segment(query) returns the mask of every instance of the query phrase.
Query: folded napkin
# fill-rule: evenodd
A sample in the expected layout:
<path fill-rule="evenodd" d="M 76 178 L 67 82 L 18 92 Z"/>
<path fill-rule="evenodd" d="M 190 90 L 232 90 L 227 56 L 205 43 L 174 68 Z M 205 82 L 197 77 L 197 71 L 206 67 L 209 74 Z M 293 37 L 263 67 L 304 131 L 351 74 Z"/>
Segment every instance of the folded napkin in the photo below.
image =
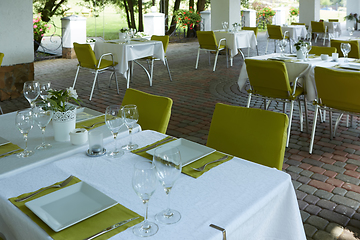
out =
<path fill-rule="evenodd" d="M 14 200 L 20 197 L 25 196 L 32 193 L 23 194 L 17 197 L 11 198 L 8 200 L 12 203 L 17 207 L 37 224 L 51 237 L 55 240 L 72 240 L 84 239 L 91 236 L 112 225 L 118 222 L 126 220 L 135 217 L 139 217 L 139 218 L 124 225 L 108 232 L 96 238 L 98 240 L 104 240 L 109 238 L 139 223 L 143 221 L 143 217 L 134 212 L 119 204 L 116 205 L 104 211 L 93 216 L 74 225 L 62 230 L 58 232 L 55 232 L 49 227 L 29 209 L 25 206 L 25 202 L 30 201 L 50 193 L 62 189 L 56 188 L 51 188 L 40 193 L 33 197 L 28 200 L 21 202 L 15 202 Z M 78 178 L 74 177 L 71 182 L 67 186 L 72 185 L 81 181 Z M 57 183 L 60 184 L 62 181 Z"/>
<path fill-rule="evenodd" d="M 269 58 L 266 60 L 272 60 L 286 62 L 297 62 L 300 60 L 292 59 L 291 59 L 275 58 L 277 57 L 273 58 Z"/>
<path fill-rule="evenodd" d="M 80 122 L 76 123 L 76 128 L 84 128 L 85 125 L 86 127 L 90 126 L 95 123 L 99 123 L 98 124 L 95 125 L 91 128 L 87 128 L 87 130 L 90 130 L 100 126 L 105 125 L 105 116 L 103 115 L 101 116 L 87 120 Z M 100 123 L 98 122 L 102 122 Z"/>
<path fill-rule="evenodd" d="M 170 136 L 167 137 L 165 137 L 165 138 L 153 143 L 146 146 L 145 147 L 136 149 L 131 151 L 131 152 L 148 159 L 151 160 L 153 159 L 153 156 L 147 153 L 146 151 L 157 147 L 172 141 L 176 140 L 177 139 Z M 145 149 L 149 149 L 145 151 L 141 151 Z M 165 141 L 168 140 L 170 141 Z M 154 146 L 156 147 L 153 147 Z"/>
<path fill-rule="evenodd" d="M 19 147 L 19 146 L 12 143 L 8 143 L 6 144 L 5 144 L 1 146 L 0 147 L 0 158 L 1 158 L 12 155 L 12 154 L 19 153 L 24 150 Z M 13 151 L 17 149 L 18 149 L 17 151 Z"/>
<path fill-rule="evenodd" d="M 343 65 L 340 64 L 333 66 L 333 68 L 339 68 L 349 70 L 356 71 L 360 71 L 360 66 Z"/>

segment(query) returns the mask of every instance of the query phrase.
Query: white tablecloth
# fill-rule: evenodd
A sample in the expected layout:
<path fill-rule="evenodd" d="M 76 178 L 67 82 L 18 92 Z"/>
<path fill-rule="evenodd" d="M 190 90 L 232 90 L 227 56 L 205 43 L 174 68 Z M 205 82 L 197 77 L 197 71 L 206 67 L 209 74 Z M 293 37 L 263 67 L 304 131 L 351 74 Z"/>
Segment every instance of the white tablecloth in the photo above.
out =
<path fill-rule="evenodd" d="M 331 57 L 326 61 L 324 61 L 319 57 L 315 58 L 309 58 L 308 62 L 299 61 L 295 62 L 285 62 L 286 67 L 288 72 L 289 80 L 290 82 L 294 82 L 296 78 L 305 70 L 306 70 L 304 74 L 304 79 L 300 82 L 305 89 L 306 97 L 308 101 L 312 101 L 316 99 L 317 95 L 315 82 L 314 75 L 314 69 L 316 66 L 327 67 L 331 67 L 335 65 L 340 64 L 344 62 L 344 58 L 339 58 L 339 62 L 332 62 Z M 242 66 L 238 80 L 238 85 L 241 90 L 244 87 L 248 79 L 248 75 L 246 70 L 246 66 L 245 62 Z M 276 53 L 272 54 L 265 55 L 253 57 L 250 58 L 257 59 L 266 59 L 274 57 L 278 57 L 280 54 Z M 295 56 L 293 59 L 296 60 Z"/>
<path fill-rule="evenodd" d="M 159 225 L 159 232 L 148 239 L 197 240 L 222 240 L 222 233 L 208 225 L 215 224 L 226 229 L 228 239 L 253 239 L 302 240 L 306 239 L 293 186 L 289 175 L 283 172 L 240 159 L 235 158 L 209 171 L 197 179 L 181 174 L 171 193 L 171 206 L 182 214 L 181 220 L 173 225 Z M 120 160 L 109 160 L 105 157 L 95 158 L 86 157 L 83 152 L 64 159 L 0 180 L 0 218 L 7 219 L 0 226 L 0 232 L 4 233 L 8 240 L 19 239 L 33 240 L 50 239 L 48 235 L 6 199 L 43 187 L 64 179 L 71 174 L 88 183 L 130 209 L 142 215 L 145 210 L 141 201 L 132 188 L 131 181 L 134 163 L 143 158 L 128 151 Z M 167 200 L 164 192 L 160 184 L 149 202 L 149 219 L 154 222 L 154 215 L 167 205 Z M 133 135 L 133 141 L 141 147 L 163 138 L 163 134 L 151 131 L 143 131 Z M 114 239 L 139 239 L 132 232 L 131 228 L 110 238 Z M 120 142 L 126 144 L 129 138 L 122 138 Z"/>
<path fill-rule="evenodd" d="M 284 26 L 280 27 L 282 28 L 283 35 L 287 30 L 289 33 L 290 39 L 294 41 L 295 42 L 297 42 L 299 38 L 306 38 L 307 32 L 306 27 L 303 25 L 292 25 L 288 26 Z"/>

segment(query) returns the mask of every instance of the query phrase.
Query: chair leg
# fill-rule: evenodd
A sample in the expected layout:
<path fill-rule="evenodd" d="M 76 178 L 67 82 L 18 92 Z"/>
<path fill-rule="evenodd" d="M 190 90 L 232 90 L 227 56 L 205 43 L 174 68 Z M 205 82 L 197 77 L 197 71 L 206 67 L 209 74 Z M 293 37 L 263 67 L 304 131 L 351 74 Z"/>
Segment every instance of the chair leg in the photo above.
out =
<path fill-rule="evenodd" d="M 199 68 L 198 67 L 199 56 L 200 52 L 200 48 L 199 47 L 198 51 L 196 63 L 195 69 Z"/>
<path fill-rule="evenodd" d="M 213 71 L 217 70 L 216 69 L 217 62 L 219 51 L 218 49 L 215 56 Z"/>
<path fill-rule="evenodd" d="M 335 123 L 334 128 L 333 134 L 335 137 L 335 134 L 341 119 L 343 115 L 343 113 L 341 113 Z"/>
<path fill-rule="evenodd" d="M 78 75 L 80 68 L 80 66 L 78 66 L 75 78 L 73 84 L 73 88 L 75 88 L 75 86 Z"/>
<path fill-rule="evenodd" d="M 312 154 L 313 147 L 315 135 L 316 127 L 317 120 L 318 110 L 318 105 L 316 105 L 315 108 L 315 113 L 314 113 L 315 115 L 314 116 L 313 127 L 311 135 L 311 139 L 309 147 L 309 153 Z"/>
<path fill-rule="evenodd" d="M 335 131 L 333 134 L 332 125 L 332 111 L 329 111 L 329 120 L 330 134 L 330 139 L 333 139 L 333 135 L 335 135 Z"/>
<path fill-rule="evenodd" d="M 119 89 L 117 77 L 115 67 L 114 68 L 114 72 L 113 73 L 115 76 L 115 81 L 117 89 L 117 94 L 119 94 Z"/>
<path fill-rule="evenodd" d="M 300 131 L 303 132 L 303 116 L 301 102 L 299 98 L 298 100 L 299 110 L 300 124 Z"/>
<path fill-rule="evenodd" d="M 259 56 L 258 47 L 256 44 L 257 56 Z"/>
<path fill-rule="evenodd" d="M 152 86 L 153 74 L 154 63 L 154 59 L 151 60 L 151 64 L 150 79 L 150 86 Z"/>
<path fill-rule="evenodd" d="M 0 105 L 0 111 L 2 115 L 3 113 L 3 111 Z"/>
<path fill-rule="evenodd" d="M 247 105 L 247 108 L 251 107 L 250 106 L 251 98 L 252 94 L 250 93 L 249 93 Z"/>
<path fill-rule="evenodd" d="M 274 53 L 276 53 L 276 40 L 274 40 Z"/>
<path fill-rule="evenodd" d="M 229 53 L 228 55 L 228 49 L 226 48 L 225 47 L 226 57 L 227 69 L 229 67 L 228 64 L 228 57 Z M 245 59 L 245 58 L 244 57 L 244 59 Z"/>
<path fill-rule="evenodd" d="M 165 56 L 165 61 L 169 76 L 170 80 L 171 82 L 172 80 L 172 78 L 169 66 L 167 58 Z"/>
<path fill-rule="evenodd" d="M 269 39 L 267 39 L 266 50 L 265 49 L 265 54 L 267 54 L 268 45 L 269 41 Z"/>
<path fill-rule="evenodd" d="M 92 88 L 89 100 L 91 101 L 92 97 L 96 82 L 98 73 L 98 70 L 96 70 L 94 79 Z"/>
<path fill-rule="evenodd" d="M 346 119 L 346 127 L 349 127 L 349 114 L 347 114 Z"/>
<path fill-rule="evenodd" d="M 307 103 L 306 96 L 304 96 L 304 104 L 305 114 L 306 128 L 306 132 L 309 133 L 309 127 L 308 114 Z"/>
<path fill-rule="evenodd" d="M 287 141 L 286 147 L 290 146 L 289 145 L 289 142 L 291 130 L 292 118 L 294 105 L 294 101 L 291 101 L 290 115 L 289 118 L 288 132 Z"/>

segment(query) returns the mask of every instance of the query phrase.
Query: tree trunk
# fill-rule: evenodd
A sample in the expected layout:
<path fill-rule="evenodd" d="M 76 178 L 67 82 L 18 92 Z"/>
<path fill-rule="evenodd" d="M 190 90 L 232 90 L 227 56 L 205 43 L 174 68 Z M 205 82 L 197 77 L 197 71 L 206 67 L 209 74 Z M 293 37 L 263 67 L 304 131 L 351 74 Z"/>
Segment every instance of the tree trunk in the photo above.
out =
<path fill-rule="evenodd" d="M 51 18 L 55 13 L 58 8 L 63 4 L 67 2 L 67 0 L 60 0 L 58 3 L 57 0 L 49 0 L 47 1 L 46 2 L 44 8 L 40 11 L 42 18 L 43 21 L 48 22 L 49 22 Z"/>
<path fill-rule="evenodd" d="M 195 28 L 195 26 L 194 26 L 191 28 L 190 26 L 187 26 L 187 38 L 193 37 L 194 36 L 194 32 L 192 28 Z M 195 13 L 194 4 L 194 0 L 189 0 L 189 9 L 190 11 L 194 11 Z"/>
<path fill-rule="evenodd" d="M 127 0 L 129 10 L 130 14 L 130 20 L 131 18 L 130 24 L 130 28 L 134 28 L 136 29 L 135 19 L 134 14 L 134 8 L 132 0 Z"/>
<path fill-rule="evenodd" d="M 128 27 L 129 29 L 130 27 L 130 19 L 129 12 L 127 4 L 127 1 L 125 0 L 123 0 L 125 10 L 127 19 Z"/>
<path fill-rule="evenodd" d="M 205 7 L 205 4 L 206 0 L 198 0 L 197 5 L 197 12 L 199 12 L 204 11 Z"/>
<path fill-rule="evenodd" d="M 138 6 L 139 16 L 138 14 L 139 18 L 139 22 L 138 25 L 139 23 L 138 27 L 139 25 L 138 30 L 139 32 L 143 32 L 144 31 L 143 26 L 143 16 L 142 9 L 143 11 L 142 6 L 142 0 L 138 0 Z"/>
<path fill-rule="evenodd" d="M 166 35 L 171 35 L 176 29 L 176 19 L 175 15 L 174 15 L 177 10 L 179 10 L 180 5 L 180 1 L 182 0 L 175 0 L 173 12 L 173 16 L 171 22 L 170 28 L 169 28 L 167 32 L 166 30 Z"/>

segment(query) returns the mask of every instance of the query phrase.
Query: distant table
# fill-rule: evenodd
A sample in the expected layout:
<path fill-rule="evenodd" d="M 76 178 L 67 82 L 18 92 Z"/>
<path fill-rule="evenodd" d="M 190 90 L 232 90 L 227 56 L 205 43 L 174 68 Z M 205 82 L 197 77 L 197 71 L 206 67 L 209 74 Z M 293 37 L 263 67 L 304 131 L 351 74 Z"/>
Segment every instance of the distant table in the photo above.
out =
<path fill-rule="evenodd" d="M 255 49 L 257 45 L 257 40 L 254 31 L 250 30 L 243 30 L 236 32 L 230 32 L 220 30 L 214 31 L 218 43 L 221 38 L 226 38 L 226 43 L 227 47 L 230 51 L 230 57 L 231 67 L 233 62 L 233 57 L 238 54 L 238 49 L 244 48 L 248 48 L 248 56 L 249 54 L 249 49 Z"/>
<path fill-rule="evenodd" d="M 291 25 L 289 26 L 281 26 L 283 34 L 284 34 L 286 30 L 289 33 L 290 39 L 296 42 L 301 38 L 306 38 L 307 32 L 305 25 Z"/>
<path fill-rule="evenodd" d="M 163 61 L 165 65 L 165 56 L 162 41 L 132 41 L 128 44 L 118 41 L 96 42 L 94 49 L 97 60 L 103 53 L 112 53 L 114 56 L 114 61 L 118 62 L 116 68 L 118 72 L 124 75 L 127 80 L 127 88 L 129 88 L 130 77 L 128 72 L 129 68 L 129 63 L 139 59 L 147 57 L 152 56 Z M 150 82 L 150 76 L 147 70 L 141 65 L 140 65 L 148 75 Z"/>
<path fill-rule="evenodd" d="M 341 34 L 341 27 L 340 22 L 324 22 L 324 24 L 327 28 L 328 33 L 333 35 L 333 37 L 339 37 Z M 311 32 L 311 23 L 308 30 L 308 32 Z"/>

